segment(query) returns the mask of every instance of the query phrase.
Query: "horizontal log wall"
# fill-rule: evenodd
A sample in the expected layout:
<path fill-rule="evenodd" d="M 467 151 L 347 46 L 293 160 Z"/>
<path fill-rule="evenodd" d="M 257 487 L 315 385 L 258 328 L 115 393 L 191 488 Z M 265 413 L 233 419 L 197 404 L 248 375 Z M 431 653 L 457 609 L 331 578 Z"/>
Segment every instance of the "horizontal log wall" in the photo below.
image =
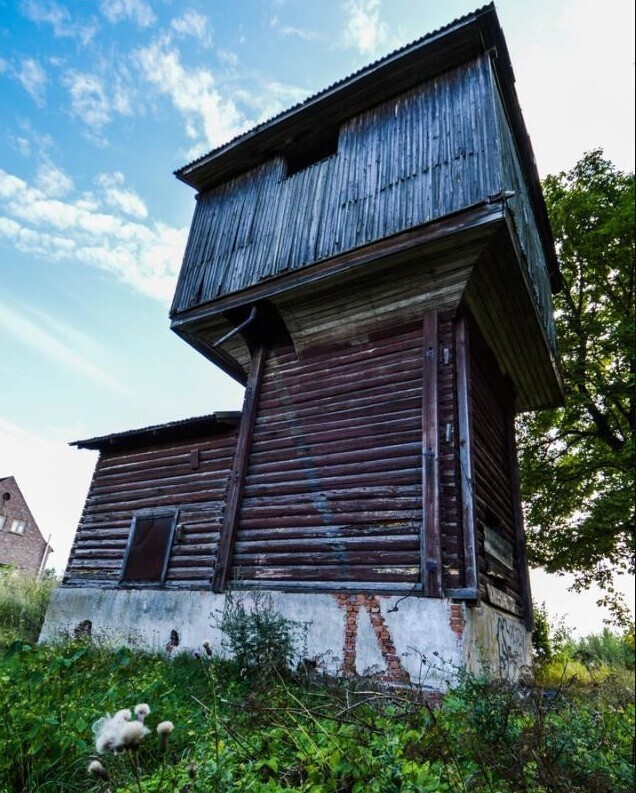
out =
<path fill-rule="evenodd" d="M 166 580 L 168 586 L 207 586 L 213 571 L 229 473 L 235 446 L 236 429 L 229 429 L 220 435 L 119 453 L 101 453 L 73 545 L 64 580 L 67 585 L 97 583 L 116 585 L 120 577 L 133 516 L 137 511 L 161 508 L 179 508 L 179 518 L 175 539 L 171 548 Z"/>
<path fill-rule="evenodd" d="M 317 590 L 323 582 L 372 582 L 390 589 L 390 584 L 419 584 L 419 541 L 422 516 L 422 450 L 421 441 L 423 340 L 421 321 L 364 343 L 317 352 L 298 359 L 292 347 L 270 351 L 264 375 L 233 559 L 233 575 L 235 582 L 286 583 L 313 582 Z"/>
<path fill-rule="evenodd" d="M 441 313 L 439 318 L 438 339 L 439 344 L 438 361 L 439 442 L 440 510 L 440 524 L 444 590 L 465 588 L 462 512 L 460 478 L 456 354 L 454 311 Z"/>
<path fill-rule="evenodd" d="M 474 471 L 474 497 L 478 540 L 480 595 L 493 605 L 520 615 L 524 606 L 519 574 L 519 563 L 516 542 L 515 504 L 513 494 L 513 477 L 509 434 L 509 413 L 514 397 L 510 385 L 501 374 L 493 356 L 475 326 L 470 324 L 470 365 Z"/>
<path fill-rule="evenodd" d="M 199 197 L 172 309 L 177 313 L 259 282 L 264 279 L 317 262 L 484 201 L 501 190 L 499 151 L 492 78 L 485 55 L 351 119 L 340 128 L 338 153 L 286 178 L 286 164 L 279 156 Z"/>

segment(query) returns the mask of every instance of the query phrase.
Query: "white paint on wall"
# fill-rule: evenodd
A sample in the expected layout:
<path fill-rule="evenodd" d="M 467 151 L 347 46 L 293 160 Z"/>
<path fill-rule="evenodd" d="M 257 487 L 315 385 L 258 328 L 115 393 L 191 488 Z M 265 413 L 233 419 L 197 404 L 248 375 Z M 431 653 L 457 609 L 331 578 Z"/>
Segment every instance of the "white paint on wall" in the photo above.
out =
<path fill-rule="evenodd" d="M 494 675 L 514 679 L 529 660 L 529 637 L 520 621 L 487 606 L 472 608 L 461 606 L 465 625 L 463 632 L 451 628 L 451 601 L 443 599 L 379 597 L 374 599 L 381 606 L 374 626 L 371 611 L 362 604 L 357 613 L 357 631 L 348 649 L 354 653 L 355 673 L 385 675 L 388 670 L 386 646 L 391 646 L 412 683 L 426 689 L 444 690 L 462 666 L 478 672 L 486 665 Z M 219 624 L 227 595 L 198 590 L 138 590 L 59 587 L 54 593 L 39 641 L 53 642 L 73 635 L 80 624 L 90 619 L 93 641 L 109 646 L 126 646 L 158 652 L 169 650 L 172 631 L 177 631 L 179 643 L 175 651 L 201 651 L 205 641 L 217 655 L 226 655 L 227 649 Z M 346 647 L 345 629 L 347 612 L 336 595 L 275 592 L 233 593 L 248 608 L 267 608 L 298 624 L 300 638 L 296 663 L 308 658 L 321 671 L 334 676 L 342 673 Z"/>

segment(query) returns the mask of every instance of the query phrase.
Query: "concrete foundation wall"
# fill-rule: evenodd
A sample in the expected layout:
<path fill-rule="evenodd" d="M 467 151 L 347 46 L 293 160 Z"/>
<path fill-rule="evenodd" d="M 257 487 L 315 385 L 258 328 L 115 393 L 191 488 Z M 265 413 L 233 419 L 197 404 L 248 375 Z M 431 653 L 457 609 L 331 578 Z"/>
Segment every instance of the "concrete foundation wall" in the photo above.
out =
<path fill-rule="evenodd" d="M 497 676 L 516 678 L 529 659 L 529 636 L 520 622 L 487 606 L 472 609 L 445 599 L 405 598 L 357 594 L 308 594 L 280 592 L 256 593 L 242 592 L 231 595 L 250 609 L 255 606 L 270 609 L 299 624 L 298 662 L 306 659 L 328 674 L 349 676 L 370 675 L 387 682 L 415 684 L 423 688 L 443 690 L 463 666 L 478 672 L 482 665 Z M 217 655 L 227 653 L 224 637 L 218 625 L 227 596 L 206 591 L 138 590 L 61 587 L 54 593 L 39 641 L 49 642 L 90 631 L 94 641 L 112 646 L 123 645 L 155 651 L 179 652 L 200 650 L 207 641 Z"/>

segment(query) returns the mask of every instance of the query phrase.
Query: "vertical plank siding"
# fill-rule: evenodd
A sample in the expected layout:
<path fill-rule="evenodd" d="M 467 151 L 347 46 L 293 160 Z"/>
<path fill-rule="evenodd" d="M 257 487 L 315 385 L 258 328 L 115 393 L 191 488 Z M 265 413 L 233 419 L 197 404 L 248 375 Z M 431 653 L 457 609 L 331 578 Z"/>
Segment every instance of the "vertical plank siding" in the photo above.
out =
<path fill-rule="evenodd" d="M 435 78 L 344 123 L 340 130 L 338 153 L 287 177 L 284 157 L 274 157 L 261 166 L 199 196 L 172 309 L 176 313 L 282 273 L 299 268 L 479 203 L 501 190 L 497 127 L 492 79 L 485 55 Z"/>
<path fill-rule="evenodd" d="M 139 510 L 163 508 L 179 510 L 179 520 L 169 559 L 166 578 L 166 586 L 207 586 L 212 573 L 223 512 L 226 489 L 236 441 L 236 429 L 229 429 L 221 435 L 118 453 L 102 453 L 97 465 L 77 532 L 64 579 L 65 584 L 92 584 L 115 585 L 119 581 L 133 516 Z M 197 468 L 192 467 L 193 449 L 198 451 Z"/>
<path fill-rule="evenodd" d="M 530 199 L 527 185 L 522 170 L 519 156 L 511 129 L 506 118 L 499 91 L 495 89 L 494 95 L 499 134 L 501 143 L 501 160 L 503 189 L 508 193 L 508 206 L 512 213 L 512 219 L 518 240 L 525 259 L 525 270 L 534 300 L 540 316 L 543 328 L 553 353 L 556 352 L 556 331 L 553 314 L 550 280 L 544 251 Z"/>
<path fill-rule="evenodd" d="M 422 327 L 420 321 L 361 344 L 316 352 L 299 359 L 291 347 L 271 351 L 264 375 L 233 561 L 234 580 L 242 582 L 317 582 L 337 582 L 418 583 L 420 576 L 419 542 L 422 517 Z"/>

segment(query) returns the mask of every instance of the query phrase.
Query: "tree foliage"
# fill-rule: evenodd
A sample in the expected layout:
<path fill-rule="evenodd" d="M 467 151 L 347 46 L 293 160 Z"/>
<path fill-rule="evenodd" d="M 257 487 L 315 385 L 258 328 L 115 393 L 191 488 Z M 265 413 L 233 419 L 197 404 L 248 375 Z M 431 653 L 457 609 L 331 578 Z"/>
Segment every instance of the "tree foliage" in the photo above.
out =
<path fill-rule="evenodd" d="M 572 170 L 545 179 L 544 190 L 562 271 L 563 289 L 553 298 L 566 396 L 564 407 L 525 417 L 520 421 L 520 465 L 531 562 L 553 572 L 574 572 L 578 589 L 598 582 L 608 594 L 605 603 L 616 606 L 612 581 L 614 571 L 634 571 L 634 494 L 635 364 L 634 331 L 635 270 L 634 261 L 634 174 L 621 173 L 597 150 L 587 153 Z"/>

